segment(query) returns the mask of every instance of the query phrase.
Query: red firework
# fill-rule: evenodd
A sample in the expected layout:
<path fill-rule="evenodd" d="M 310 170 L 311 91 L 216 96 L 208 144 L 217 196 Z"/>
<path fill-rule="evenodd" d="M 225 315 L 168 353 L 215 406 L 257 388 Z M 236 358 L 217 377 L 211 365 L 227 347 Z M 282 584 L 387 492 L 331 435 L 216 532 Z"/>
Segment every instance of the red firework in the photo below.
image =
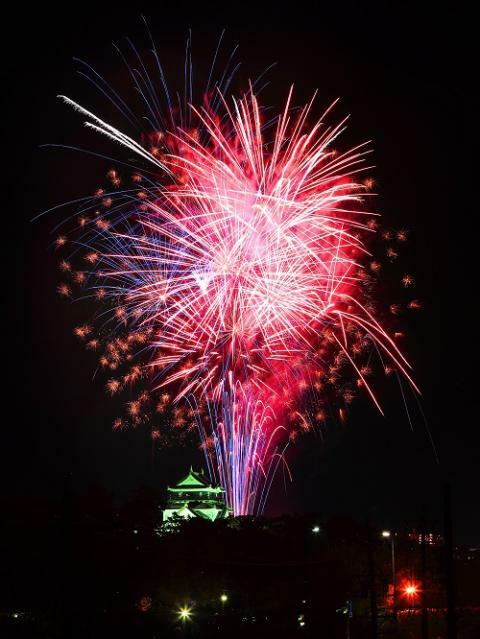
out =
<path fill-rule="evenodd" d="M 174 124 L 174 112 L 170 113 L 171 128 L 154 132 L 140 143 L 72 101 L 63 98 L 88 118 L 86 125 L 119 143 L 149 166 L 147 178 L 140 170 L 132 176 L 133 189 L 121 190 L 122 177 L 113 169 L 107 174 L 113 188 L 97 190 L 93 210 L 78 220 L 88 247 L 81 271 L 73 271 L 69 261 L 61 261 L 61 270 L 109 308 L 110 327 L 94 337 L 90 324 L 77 327 L 74 333 L 93 350 L 101 349 L 100 364 L 110 372 L 123 371 L 107 380 L 107 391 L 113 395 L 148 378 L 159 415 L 168 413 L 174 428 L 191 430 L 197 424 L 212 476 L 220 478 L 235 514 L 246 514 L 262 509 L 271 474 L 283 460 L 283 442 L 293 441 L 299 432 L 311 429 L 313 419 L 301 407 L 307 402 L 319 422 L 325 421 L 333 388 L 340 392 L 344 406 L 352 402 L 355 387 L 366 391 L 379 411 L 383 410 L 371 384 L 371 352 L 378 352 L 385 372 L 399 371 L 415 389 L 406 359 L 377 316 L 372 298 L 372 281 L 382 273 L 381 263 L 372 259 L 368 246 L 378 230 L 377 216 L 364 209 L 365 196 L 374 183 L 370 177 L 361 181 L 356 176 L 365 169 L 366 144 L 341 153 L 331 147 L 345 127 L 345 121 L 329 127 L 324 116 L 310 125 L 313 100 L 301 110 L 291 110 L 291 90 L 284 108 L 268 131 L 254 90 L 229 104 L 220 92 L 198 109 L 192 106 L 189 127 Z M 150 419 L 151 394 L 143 392 L 128 403 L 127 414 L 134 425 Z M 394 260 L 407 231 L 383 231 L 388 258 Z M 58 293 L 69 298 L 72 287 L 62 282 Z M 413 276 L 404 275 L 403 286 L 412 287 Z M 152 438 L 162 440 L 161 429 L 152 429 Z M 64 246 L 68 240 L 61 235 L 56 246 Z M 342 385 L 348 370 L 352 384 Z M 413 299 L 408 308 L 419 308 L 419 302 Z M 391 304 L 390 311 L 397 314 L 399 305 Z M 124 422 L 118 418 L 113 427 L 121 428 Z"/>

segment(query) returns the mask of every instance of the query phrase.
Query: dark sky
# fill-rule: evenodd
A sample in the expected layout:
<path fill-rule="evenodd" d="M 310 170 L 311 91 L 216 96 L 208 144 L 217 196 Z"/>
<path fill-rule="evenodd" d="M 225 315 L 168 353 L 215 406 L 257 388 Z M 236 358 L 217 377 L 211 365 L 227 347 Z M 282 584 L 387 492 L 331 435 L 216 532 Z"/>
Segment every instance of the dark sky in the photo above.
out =
<path fill-rule="evenodd" d="M 76 56 L 99 68 L 113 82 L 127 83 L 111 42 L 123 44 L 129 35 L 141 50 L 148 44 L 139 16 L 144 12 L 166 65 L 174 78 L 180 76 L 187 28 L 192 27 L 196 70 L 202 78 L 222 28 L 227 28 L 226 49 L 240 43 L 241 82 L 276 62 L 265 96 L 277 104 L 294 81 L 299 103 L 319 87 L 319 108 L 341 95 L 340 113 L 353 114 L 344 144 L 373 139 L 379 207 L 389 225 L 411 229 L 411 239 L 403 256 L 405 269 L 414 273 L 424 309 L 408 327 L 407 351 L 415 366 L 415 376 L 423 394 L 421 402 L 441 463 L 437 466 L 424 424 L 416 411 L 412 433 L 398 388 L 386 385 L 382 393 L 387 416 L 382 420 L 367 401 L 358 400 L 345 426 L 332 425 L 324 441 L 314 436 L 299 442 L 290 456 L 295 480 L 284 495 L 281 478 L 272 494 L 271 511 L 317 510 L 362 516 L 373 506 L 380 522 L 390 525 L 417 519 L 421 504 L 426 503 L 430 518 L 439 520 L 441 481 L 452 483 L 458 540 L 480 544 L 478 453 L 479 449 L 477 367 L 474 353 L 478 334 L 476 261 L 474 249 L 476 202 L 470 166 L 473 160 L 469 62 L 468 16 L 435 3 L 419 3 L 318 2 L 314 13 L 304 4 L 295 2 L 287 13 L 277 4 L 203 3 L 190 10 L 187 4 L 157 2 L 151 6 L 72 3 L 52 9 L 37 7 L 3 24 L 5 51 L 2 60 L 10 115 L 5 121 L 11 142 L 3 149 L 12 201 L 4 205 L 4 277 L 8 282 L 5 372 L 9 388 L 4 397 L 2 447 L 6 453 L 6 477 L 1 486 L 4 496 L 59 497 L 65 472 L 70 472 L 78 492 L 98 483 L 122 500 L 144 483 L 160 487 L 177 478 L 196 455 L 188 450 L 157 451 L 153 458 L 147 430 L 114 434 L 109 427 L 119 408 L 104 395 L 103 384 L 92 381 L 94 362 L 72 336 L 72 327 L 85 319 L 85 309 L 60 302 L 55 291 L 58 280 L 51 231 L 62 216 L 49 216 L 34 224 L 28 221 L 41 210 L 94 190 L 105 166 L 70 153 L 38 148 L 43 143 L 77 144 L 96 149 L 100 143 L 82 129 L 82 120 L 54 97 L 63 92 L 89 106 L 105 108 L 101 97 L 77 75 Z"/>

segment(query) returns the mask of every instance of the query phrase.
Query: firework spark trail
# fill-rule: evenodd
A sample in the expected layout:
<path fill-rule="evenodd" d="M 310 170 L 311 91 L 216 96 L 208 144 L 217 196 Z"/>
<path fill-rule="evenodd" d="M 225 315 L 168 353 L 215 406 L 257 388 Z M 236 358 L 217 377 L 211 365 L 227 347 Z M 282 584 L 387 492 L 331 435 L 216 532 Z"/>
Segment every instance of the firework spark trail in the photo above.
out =
<path fill-rule="evenodd" d="M 292 90 L 271 134 L 264 130 L 262 112 L 252 89 L 244 97 L 229 104 L 221 93 L 215 96 L 216 108 L 191 106 L 192 127 L 161 132 L 162 152 L 156 154 L 71 100 L 63 98 L 88 119 L 87 125 L 145 160 L 159 172 L 159 180 L 150 180 L 137 197 L 119 205 L 111 228 L 99 226 L 92 242 L 96 254 L 95 270 L 105 295 L 112 300 L 119 320 L 148 333 L 152 357 L 149 365 L 157 379 L 156 388 L 175 388 L 175 401 L 207 402 L 212 420 L 201 419 L 202 439 L 208 456 L 216 455 L 216 469 L 235 514 L 250 514 L 258 508 L 261 489 L 278 451 L 291 406 L 300 399 L 315 377 L 335 376 L 341 361 L 348 362 L 359 385 L 364 387 L 380 411 L 380 404 L 355 355 L 361 340 L 372 342 L 413 385 L 407 360 L 374 315 L 365 290 L 362 263 L 367 256 L 372 214 L 361 209 L 366 188 L 355 176 L 365 169 L 365 144 L 338 155 L 331 146 L 345 128 L 345 121 L 328 128 L 322 119 L 308 126 L 313 100 L 294 115 L 291 108 Z"/>
<path fill-rule="evenodd" d="M 234 383 L 230 374 L 228 383 L 234 387 L 225 392 L 221 402 L 223 419 L 216 424 L 213 434 L 216 456 L 219 463 L 218 470 L 230 499 L 232 510 L 239 515 L 247 515 L 254 511 L 257 506 L 258 491 L 262 484 L 262 480 L 266 480 L 269 473 L 268 465 L 271 459 L 271 447 L 279 430 L 287 430 L 282 426 L 275 426 L 275 416 L 270 408 L 259 401 L 252 401 L 251 397 L 243 389 L 240 383 Z"/>

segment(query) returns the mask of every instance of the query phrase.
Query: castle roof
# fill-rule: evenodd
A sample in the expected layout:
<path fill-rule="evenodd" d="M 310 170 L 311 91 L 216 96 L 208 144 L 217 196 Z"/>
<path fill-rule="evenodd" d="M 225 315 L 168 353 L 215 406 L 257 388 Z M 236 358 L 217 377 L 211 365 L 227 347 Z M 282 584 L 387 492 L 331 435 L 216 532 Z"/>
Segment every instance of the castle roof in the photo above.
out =
<path fill-rule="evenodd" d="M 199 492 L 220 493 L 224 491 L 220 486 L 212 486 L 212 485 L 204 474 L 202 469 L 199 473 L 190 468 L 189 474 L 178 482 L 174 487 L 168 487 L 168 492 Z"/>
<path fill-rule="evenodd" d="M 199 473 L 195 472 L 191 467 L 188 475 L 178 482 L 175 487 L 179 488 L 201 487 L 205 487 L 210 485 L 208 480 L 203 473 L 203 471 Z"/>

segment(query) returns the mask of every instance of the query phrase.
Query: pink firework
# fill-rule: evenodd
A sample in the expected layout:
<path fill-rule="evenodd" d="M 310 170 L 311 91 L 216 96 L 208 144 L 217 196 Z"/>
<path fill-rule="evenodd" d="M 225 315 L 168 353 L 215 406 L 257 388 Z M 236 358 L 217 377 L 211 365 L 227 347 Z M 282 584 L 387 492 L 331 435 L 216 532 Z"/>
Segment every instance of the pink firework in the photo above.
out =
<path fill-rule="evenodd" d="M 291 107 L 292 90 L 280 115 L 267 128 L 257 97 L 251 89 L 243 98 L 229 102 L 220 93 L 198 110 L 191 105 L 191 125 L 156 131 L 143 145 L 68 99 L 87 119 L 87 125 L 119 143 L 148 163 L 155 178 L 134 175 L 135 189 L 118 193 L 98 192 L 102 208 L 87 223 L 91 229 L 85 261 L 92 271 L 81 273 L 97 298 L 111 301 L 111 321 L 129 336 L 110 341 L 104 365 L 114 370 L 136 347 L 148 352 L 146 368 L 159 397 L 173 391 L 174 400 L 198 425 L 211 474 L 225 486 L 229 505 L 238 516 L 262 510 L 273 471 L 284 461 L 283 448 L 299 432 L 311 428 L 311 419 L 300 409 L 305 398 L 313 393 L 318 404 L 314 412 L 321 416 L 328 392 L 349 369 L 354 383 L 369 395 L 378 409 L 382 411 L 370 381 L 369 353 L 375 351 L 414 386 L 406 359 L 377 318 L 370 298 L 372 259 L 367 246 L 376 229 L 375 216 L 363 209 L 363 200 L 370 183 L 358 180 L 368 150 L 364 144 L 341 154 L 331 147 L 345 127 L 345 120 L 332 127 L 325 125 L 325 115 L 310 125 L 312 102 L 296 112 Z M 129 403 L 130 414 L 138 420 L 148 399 Z M 123 382 L 111 378 L 106 386 L 111 394 L 118 392 Z M 122 183 L 117 171 L 108 174 L 116 189 Z M 344 401 L 349 404 L 354 393 L 344 389 Z M 131 335 L 143 335 L 141 346 Z M 65 284 L 61 294 L 71 294 Z"/>

